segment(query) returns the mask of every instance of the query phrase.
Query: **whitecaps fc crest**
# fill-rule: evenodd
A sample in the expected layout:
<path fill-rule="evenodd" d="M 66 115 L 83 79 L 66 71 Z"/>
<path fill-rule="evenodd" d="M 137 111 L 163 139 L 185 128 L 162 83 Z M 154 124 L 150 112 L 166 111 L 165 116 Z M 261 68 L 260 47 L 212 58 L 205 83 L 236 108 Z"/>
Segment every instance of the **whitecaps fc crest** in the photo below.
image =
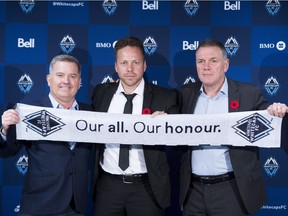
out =
<path fill-rule="evenodd" d="M 189 78 L 188 76 L 184 82 L 184 86 L 186 84 L 192 83 L 195 83 L 196 81 L 193 77 L 189 76 Z"/>
<path fill-rule="evenodd" d="M 60 43 L 60 47 L 64 53 L 69 54 L 70 54 L 75 47 L 76 45 L 72 37 L 73 36 L 67 35 L 66 36 L 65 35 Z"/>
<path fill-rule="evenodd" d="M 109 74 L 108 76 L 104 77 L 104 78 L 101 83 L 103 84 L 104 83 L 109 83 L 114 82 L 113 78 L 112 77 L 111 78 Z"/>
<path fill-rule="evenodd" d="M 265 88 L 267 92 L 270 96 L 273 96 L 278 90 L 280 86 L 276 78 L 272 76 L 269 78 L 268 78 L 265 84 Z"/>
<path fill-rule="evenodd" d="M 117 4 L 115 0 L 104 0 L 103 5 L 102 3 L 104 11 L 109 15 L 112 15 L 115 11 L 117 7 Z"/>
<path fill-rule="evenodd" d="M 193 16 L 191 15 L 195 15 L 199 7 L 199 6 L 196 0 L 187 0 L 184 6 L 185 9 L 188 15 Z"/>
<path fill-rule="evenodd" d="M 25 123 L 26 123 L 28 128 L 45 137 L 59 130 L 65 125 L 64 123 L 60 121 L 62 119 L 58 117 L 45 110 L 41 110 L 27 115 L 23 121 Z"/>
<path fill-rule="evenodd" d="M 275 15 L 278 13 L 281 6 L 280 2 L 278 1 L 280 0 L 268 0 L 267 4 L 266 2 L 266 7 L 270 15 L 274 16 Z"/>
<path fill-rule="evenodd" d="M 235 55 L 238 49 L 239 49 L 239 45 L 236 39 L 237 38 L 231 37 L 229 38 L 228 38 L 224 45 L 226 50 L 227 54 L 231 56 Z"/>
<path fill-rule="evenodd" d="M 35 5 L 34 0 L 20 0 L 19 4 L 22 10 L 26 13 L 30 13 L 32 10 L 34 6 Z"/>
<path fill-rule="evenodd" d="M 25 93 L 28 93 L 32 87 L 33 86 L 33 82 L 29 75 L 25 74 L 21 76 L 18 82 L 18 86 L 21 91 Z"/>
<path fill-rule="evenodd" d="M 254 114 L 248 116 L 238 121 L 236 125 L 232 126 L 236 131 L 236 135 L 237 134 L 247 140 L 251 143 L 255 142 L 267 136 L 268 136 L 270 131 L 274 130 L 274 128 L 272 128 L 270 124 L 272 124 L 267 119 L 258 113 L 254 113 Z"/>
<path fill-rule="evenodd" d="M 265 163 L 264 168 L 268 176 L 269 175 L 271 177 L 273 177 L 275 175 L 279 168 L 279 166 L 275 158 L 271 157 L 267 159 Z"/>
<path fill-rule="evenodd" d="M 21 156 L 18 160 L 16 164 L 16 166 L 19 172 L 24 175 L 25 174 L 27 173 L 28 167 L 28 157 L 26 155 L 22 155 L 24 156 Z"/>
<path fill-rule="evenodd" d="M 150 36 L 144 40 L 143 44 L 145 53 L 150 56 L 150 55 L 154 54 L 155 50 L 156 52 L 157 44 L 154 38 Z"/>

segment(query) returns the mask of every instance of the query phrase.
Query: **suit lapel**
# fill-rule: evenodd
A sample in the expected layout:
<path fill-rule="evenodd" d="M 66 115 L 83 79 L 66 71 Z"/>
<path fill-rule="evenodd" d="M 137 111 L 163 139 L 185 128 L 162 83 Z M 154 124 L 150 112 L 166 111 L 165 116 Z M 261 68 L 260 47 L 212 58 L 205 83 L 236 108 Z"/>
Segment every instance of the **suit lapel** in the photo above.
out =
<path fill-rule="evenodd" d="M 240 96 L 238 91 L 238 87 L 236 83 L 232 80 L 228 78 L 227 77 L 228 85 L 228 100 L 229 112 L 238 112 L 239 110 L 239 108 L 235 108 L 237 109 L 231 107 L 231 103 L 232 101 L 236 101 L 236 102 L 240 103 Z M 232 163 L 236 160 L 233 160 L 234 155 L 237 154 L 237 150 L 235 152 L 235 148 L 237 149 L 237 147 L 236 147 L 231 146 L 229 149 L 229 154 L 231 159 L 232 167 L 234 164 Z"/>
<path fill-rule="evenodd" d="M 195 86 L 190 89 L 192 91 L 188 92 L 188 95 L 184 95 L 185 98 L 188 98 L 189 102 L 188 100 L 187 110 L 183 110 L 183 113 L 194 113 L 195 108 L 197 100 L 198 99 L 201 85 L 200 81 L 199 83 L 195 85 Z M 191 101 L 190 99 L 191 97 Z"/>
<path fill-rule="evenodd" d="M 101 106 L 99 107 L 99 111 L 102 112 L 107 112 L 109 108 L 112 98 L 118 87 L 118 85 L 107 85 L 107 86 L 104 90 L 103 94 L 101 94 L 106 96 L 104 97 L 102 97 L 101 100 Z"/>
<path fill-rule="evenodd" d="M 100 103 L 99 110 L 96 111 L 103 112 L 108 112 L 109 107 L 112 99 L 117 89 L 119 84 L 109 84 L 105 85 L 102 93 L 102 97 L 99 99 L 96 100 L 99 101 L 100 101 L 101 105 Z M 105 145 L 96 145 L 96 149 L 98 149 L 98 155 L 96 156 L 100 162 L 103 162 L 103 154 L 105 149 Z M 99 166 L 94 166 L 97 167 Z"/>
<path fill-rule="evenodd" d="M 151 115 L 153 111 L 151 110 L 152 94 L 153 91 L 151 86 L 147 83 L 145 83 L 144 92 L 143 104 L 142 111 L 145 108 L 149 108 L 151 111 Z"/>
<path fill-rule="evenodd" d="M 152 85 L 148 85 L 150 84 L 145 82 L 144 90 L 143 105 L 142 110 L 146 108 L 148 108 L 151 110 L 151 114 L 155 111 L 157 110 L 152 110 L 151 104 L 153 99 L 153 90 L 151 86 Z M 149 153 L 147 151 L 148 147 L 144 145 L 142 145 L 143 150 L 145 159 L 145 161 L 149 161 L 148 160 Z"/>
<path fill-rule="evenodd" d="M 46 107 L 52 107 L 52 104 L 48 96 L 43 98 L 42 97 L 41 104 L 39 105 Z"/>
<path fill-rule="evenodd" d="M 235 82 L 228 78 L 227 77 L 228 85 L 228 100 L 229 112 L 235 112 L 239 111 L 239 108 L 232 108 L 231 106 L 231 102 L 238 102 L 239 104 L 240 100 L 239 102 L 240 97 L 238 91 L 238 87 Z"/>

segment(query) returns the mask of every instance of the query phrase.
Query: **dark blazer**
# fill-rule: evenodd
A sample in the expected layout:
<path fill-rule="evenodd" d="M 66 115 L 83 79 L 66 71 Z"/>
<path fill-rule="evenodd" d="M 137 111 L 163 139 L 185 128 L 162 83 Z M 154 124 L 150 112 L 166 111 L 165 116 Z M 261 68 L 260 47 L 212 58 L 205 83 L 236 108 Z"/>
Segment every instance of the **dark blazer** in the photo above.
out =
<path fill-rule="evenodd" d="M 252 213 L 260 209 L 266 201 L 267 197 L 266 198 L 265 188 L 262 175 L 262 168 L 258 160 L 259 154 L 259 149 L 256 147 L 230 147 L 229 153 L 237 184 L 244 205 L 248 212 Z M 239 109 L 234 110 L 229 107 L 229 112 L 260 110 L 266 109 L 269 104 L 263 97 L 260 91 L 256 86 L 228 79 L 228 97 L 229 102 L 234 101 L 234 100 L 239 102 Z M 180 112 L 185 114 L 194 113 L 195 106 L 199 95 L 199 92 L 201 85 L 200 81 L 195 83 L 183 86 L 180 92 Z M 187 148 L 187 150 L 182 154 L 180 176 L 180 206 L 185 205 L 185 198 L 186 200 L 191 178 L 192 169 L 191 166 L 191 148 Z"/>
<path fill-rule="evenodd" d="M 149 178 L 152 190 L 156 199 L 158 203 L 161 208 L 167 208 L 170 204 L 170 194 L 171 192 L 169 174 L 169 168 L 168 164 L 165 150 L 165 146 L 143 146 L 143 150 Z M 174 91 L 162 88 L 155 85 L 149 84 L 145 84 L 144 93 L 143 109 L 146 108 L 150 108 L 151 114 L 155 111 L 164 111 L 169 114 L 178 113 L 178 94 Z M 105 84 L 101 84 L 96 86 L 94 90 L 92 99 L 94 110 L 100 112 L 107 112 L 112 98 L 118 87 L 119 83 L 107 83 Z M 95 174 L 94 182 L 96 186 L 96 184 L 99 174 L 100 167 L 99 162 L 100 145 L 96 145 L 96 161 L 94 174 Z M 97 193 L 96 188 L 94 186 L 94 193 Z"/>
<path fill-rule="evenodd" d="M 281 148 L 286 151 L 287 154 L 288 152 L 288 115 L 287 112 L 282 121 L 281 134 Z"/>
<path fill-rule="evenodd" d="M 58 214 L 62 212 L 69 206 L 72 196 L 74 196 L 76 208 L 79 212 L 86 214 L 88 191 L 88 169 L 90 153 L 93 145 L 85 143 L 76 143 L 75 148 L 71 151 L 67 142 L 43 141 L 16 141 L 16 135 L 15 126 L 13 126 L 8 129 L 7 142 L 4 142 L 1 137 L 0 152 L 0 157 L 7 157 L 16 155 L 24 145 L 27 151 L 29 163 L 29 167 L 25 179 L 20 206 L 20 210 L 21 214 L 38 215 Z M 41 102 L 32 104 L 45 107 L 52 107 L 49 97 L 45 97 Z M 79 103 L 79 108 L 82 110 L 91 110 L 90 106 Z"/>

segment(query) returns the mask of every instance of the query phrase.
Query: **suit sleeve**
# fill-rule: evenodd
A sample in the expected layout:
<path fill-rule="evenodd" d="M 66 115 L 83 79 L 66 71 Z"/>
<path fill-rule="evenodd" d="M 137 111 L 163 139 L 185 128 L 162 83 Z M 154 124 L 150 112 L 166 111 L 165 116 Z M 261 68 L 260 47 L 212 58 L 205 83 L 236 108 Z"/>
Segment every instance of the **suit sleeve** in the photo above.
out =
<path fill-rule="evenodd" d="M 97 96 L 99 93 L 98 94 L 99 90 L 99 85 L 95 86 L 95 87 L 93 91 L 92 98 L 91 97 L 92 105 L 91 103 L 92 110 L 96 110 L 97 108 L 96 109 L 97 103 L 96 104 Z"/>
<path fill-rule="evenodd" d="M 0 138 L 0 157 L 7 158 L 5 157 L 10 157 L 15 155 L 21 150 L 22 146 L 22 142 L 16 140 L 16 126 L 14 125 L 12 126 L 10 126 L 7 132 L 6 141 L 1 137 Z"/>
<path fill-rule="evenodd" d="M 171 114 L 178 114 L 179 112 L 179 94 L 177 90 L 173 90 L 171 94 L 170 100 L 168 104 L 167 109 L 165 111 L 166 113 Z"/>
<path fill-rule="evenodd" d="M 282 121 L 281 134 L 281 148 L 283 148 L 287 154 L 288 152 L 288 114 L 286 114 L 283 119 Z"/>
<path fill-rule="evenodd" d="M 268 102 L 264 97 L 260 89 L 257 86 L 255 96 L 255 109 L 258 110 L 263 110 L 268 108 L 269 104 Z"/>

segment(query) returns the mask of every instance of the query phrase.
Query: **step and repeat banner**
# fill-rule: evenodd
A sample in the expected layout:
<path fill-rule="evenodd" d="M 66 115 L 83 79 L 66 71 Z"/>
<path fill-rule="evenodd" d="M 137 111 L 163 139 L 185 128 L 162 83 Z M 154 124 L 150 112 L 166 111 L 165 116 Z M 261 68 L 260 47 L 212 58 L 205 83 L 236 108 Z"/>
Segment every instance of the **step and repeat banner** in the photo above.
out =
<path fill-rule="evenodd" d="M 214 38 L 220 40 L 225 45 L 230 61 L 230 66 L 227 76 L 237 80 L 255 84 L 261 88 L 265 97 L 271 102 L 281 101 L 288 105 L 288 1 L 273 0 L 261 1 L 198 1 L 194 0 L 160 1 L 117 1 L 113 0 L 91 1 L 44 1 L 22 0 L 20 1 L 0 1 L 0 109 L 1 113 L 11 104 L 18 102 L 24 103 L 39 99 L 48 94 L 49 90 L 46 81 L 46 76 L 51 59 L 58 54 L 65 53 L 77 57 L 82 65 L 82 85 L 77 97 L 79 101 L 90 103 L 93 87 L 99 83 L 110 82 L 118 79 L 114 70 L 114 53 L 113 46 L 118 39 L 127 36 L 136 36 L 143 40 L 147 61 L 146 80 L 160 86 L 177 89 L 185 83 L 198 81 L 195 65 L 195 51 L 201 40 L 208 38 Z M 269 200 L 256 215 L 260 216 L 283 215 L 288 215 L 288 156 L 281 148 L 263 148 L 260 152 L 260 162 L 263 168 L 263 173 Z M 19 204 L 23 182 L 28 169 L 29 159 L 24 149 L 19 154 L 11 158 L 0 159 L 0 215 L 7 216 L 13 216 L 18 214 L 20 208 Z M 179 154 L 171 147 L 166 147 L 171 169 L 172 191 L 172 206 L 167 210 L 167 215 L 175 216 L 182 215 L 178 204 L 179 182 Z M 92 201 L 89 206 L 89 215 L 92 215 L 92 205 Z"/>

